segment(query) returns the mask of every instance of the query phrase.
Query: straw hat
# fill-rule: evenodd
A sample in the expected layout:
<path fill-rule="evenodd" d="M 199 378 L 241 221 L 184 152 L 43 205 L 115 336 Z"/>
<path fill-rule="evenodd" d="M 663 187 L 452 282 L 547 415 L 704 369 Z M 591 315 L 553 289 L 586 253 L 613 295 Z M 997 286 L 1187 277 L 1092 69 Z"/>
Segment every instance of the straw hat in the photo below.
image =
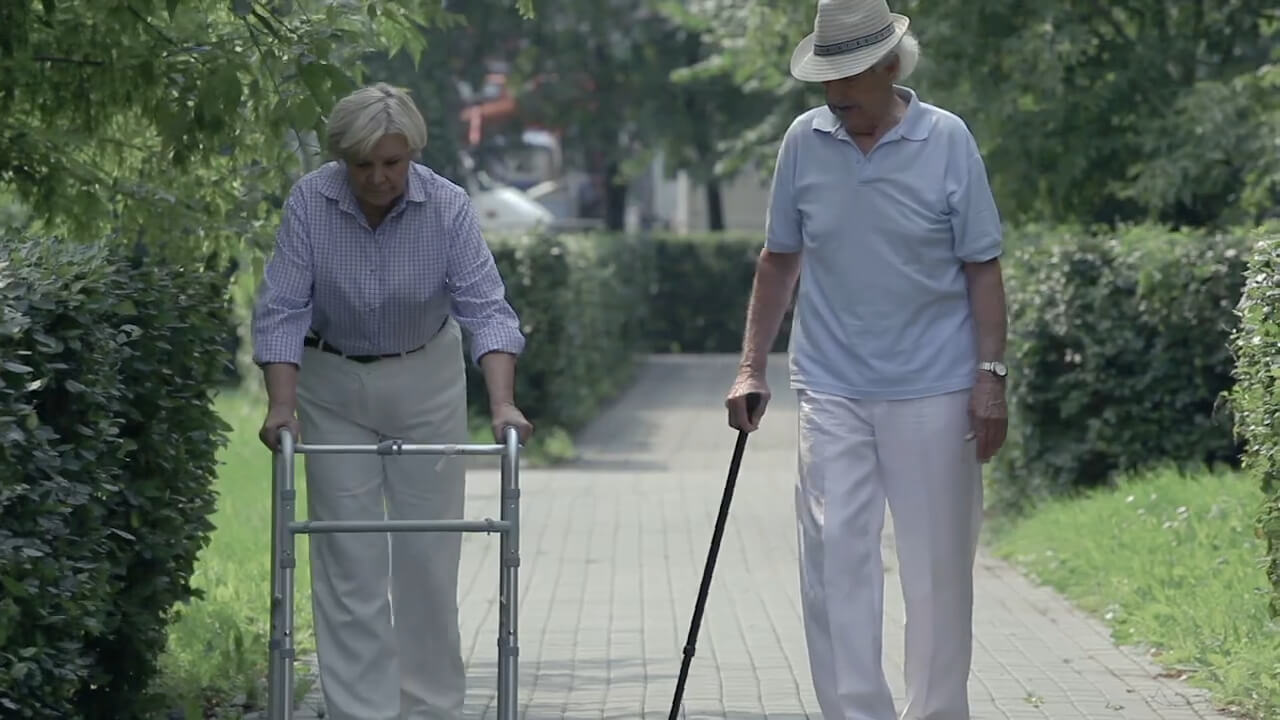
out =
<path fill-rule="evenodd" d="M 890 12 L 886 0 L 819 0 L 814 25 L 814 32 L 805 37 L 793 51 L 790 66 L 791 73 L 796 79 L 807 82 L 824 82 L 856 75 L 871 67 L 896 45 L 906 32 L 910 22 L 907 16 Z"/>

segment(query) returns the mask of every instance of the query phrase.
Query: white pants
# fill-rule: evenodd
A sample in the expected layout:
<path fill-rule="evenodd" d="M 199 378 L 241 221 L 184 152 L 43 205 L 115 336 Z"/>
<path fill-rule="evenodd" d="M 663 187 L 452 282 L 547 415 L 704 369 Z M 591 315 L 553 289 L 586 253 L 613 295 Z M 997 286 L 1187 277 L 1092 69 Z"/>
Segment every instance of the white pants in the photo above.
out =
<path fill-rule="evenodd" d="M 458 623 L 457 584 L 461 538 L 458 533 L 394 533 L 361 533 L 310 536 L 311 582 L 319 667 L 328 716 L 336 720 L 456 720 L 460 714 L 465 692 Z M 467 443 L 466 394 L 460 330 L 452 318 L 425 349 L 409 355 L 362 364 L 307 348 L 297 389 L 303 442 L 372 444 L 384 439 L 437 443 Z M 333 455 L 305 455 L 309 517 L 318 520 L 461 519 L 465 496 L 463 459 L 417 456 Z"/>
<path fill-rule="evenodd" d="M 893 516 L 905 610 L 905 680 L 907 696 L 901 717 L 911 720 L 970 720 L 967 683 L 971 663 L 973 567 L 982 515 L 981 466 L 969 434 L 968 391 L 903 401 L 864 401 L 805 391 L 799 391 L 799 478 L 796 493 L 803 617 L 814 685 L 825 720 L 890 720 L 895 717 L 893 697 L 883 672 L 882 641 L 884 577 L 881 544 L 886 499 Z"/>

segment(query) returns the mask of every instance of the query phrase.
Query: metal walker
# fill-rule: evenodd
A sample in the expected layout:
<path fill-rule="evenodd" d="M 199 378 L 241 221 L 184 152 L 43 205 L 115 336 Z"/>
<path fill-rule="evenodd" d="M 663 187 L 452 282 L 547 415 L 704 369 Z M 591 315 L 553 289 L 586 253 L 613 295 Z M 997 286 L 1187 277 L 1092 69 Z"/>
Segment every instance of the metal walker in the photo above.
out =
<path fill-rule="evenodd" d="M 497 720 L 516 720 L 518 676 L 517 603 L 519 555 L 519 438 L 516 429 L 507 427 L 503 444 L 410 444 L 395 439 L 367 445 L 295 443 L 291 432 L 283 428 L 280 433 L 280 449 L 273 459 L 271 597 L 267 720 L 292 720 L 294 684 L 294 572 L 296 564 L 295 538 L 296 534 L 390 532 L 466 532 L 501 533 L 498 625 Z M 360 521 L 296 521 L 295 455 L 299 454 L 351 454 L 472 456 L 501 456 L 501 519 L 425 521 L 407 520 Z"/>

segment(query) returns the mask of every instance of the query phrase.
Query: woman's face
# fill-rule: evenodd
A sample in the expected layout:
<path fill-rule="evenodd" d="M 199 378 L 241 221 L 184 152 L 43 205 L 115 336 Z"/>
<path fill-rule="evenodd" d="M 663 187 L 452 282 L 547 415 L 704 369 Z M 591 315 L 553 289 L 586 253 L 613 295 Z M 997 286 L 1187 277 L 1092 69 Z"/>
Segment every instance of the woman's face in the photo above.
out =
<path fill-rule="evenodd" d="M 411 151 L 405 136 L 397 134 L 389 134 L 382 137 L 367 156 L 347 163 L 350 182 L 356 196 L 362 205 L 382 209 L 391 207 L 404 192 L 411 158 Z"/>

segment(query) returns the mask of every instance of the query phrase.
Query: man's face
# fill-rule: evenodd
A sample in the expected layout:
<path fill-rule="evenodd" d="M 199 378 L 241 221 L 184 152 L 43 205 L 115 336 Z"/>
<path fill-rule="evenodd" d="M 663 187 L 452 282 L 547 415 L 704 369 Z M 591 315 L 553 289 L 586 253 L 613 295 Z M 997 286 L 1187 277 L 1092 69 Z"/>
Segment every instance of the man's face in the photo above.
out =
<path fill-rule="evenodd" d="M 873 133 L 891 108 L 893 96 L 893 78 L 897 68 L 895 60 L 885 67 L 868 69 L 860 74 L 824 83 L 827 105 L 835 115 L 841 119 L 849 134 L 868 134 Z"/>
<path fill-rule="evenodd" d="M 347 163 L 351 185 L 360 203 L 377 208 L 388 208 L 404 193 L 411 156 L 411 151 L 405 136 L 397 134 L 389 134 L 382 137 L 367 156 Z"/>

